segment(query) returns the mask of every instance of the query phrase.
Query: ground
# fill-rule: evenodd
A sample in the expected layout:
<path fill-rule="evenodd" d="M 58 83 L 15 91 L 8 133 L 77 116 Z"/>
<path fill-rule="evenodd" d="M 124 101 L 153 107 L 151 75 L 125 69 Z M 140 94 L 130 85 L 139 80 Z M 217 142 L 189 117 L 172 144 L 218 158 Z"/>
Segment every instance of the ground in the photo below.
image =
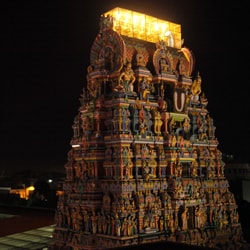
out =
<path fill-rule="evenodd" d="M 18 233 L 29 230 L 50 225 L 55 224 L 55 220 L 54 217 L 55 211 L 52 209 L 41 209 L 16 207 L 12 207 L 0 206 L 0 222 L 2 226 L 0 228 L 0 237 L 6 236 L 12 234 Z"/>

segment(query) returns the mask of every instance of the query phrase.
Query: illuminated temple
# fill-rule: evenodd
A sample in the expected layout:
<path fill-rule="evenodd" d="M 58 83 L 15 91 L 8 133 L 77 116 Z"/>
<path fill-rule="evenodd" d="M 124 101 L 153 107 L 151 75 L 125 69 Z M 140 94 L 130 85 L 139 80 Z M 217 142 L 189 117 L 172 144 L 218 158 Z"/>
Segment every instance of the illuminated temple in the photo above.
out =
<path fill-rule="evenodd" d="M 120 8 L 116 8 L 100 16 L 100 29 L 90 49 L 90 63 L 87 69 L 86 81 L 79 99 L 80 107 L 72 125 L 73 133 L 68 159 L 65 165 L 65 180 L 63 186 L 63 194 L 59 197 L 56 213 L 56 224 L 50 249 L 69 249 L 80 250 L 116 248 L 165 241 L 222 249 L 241 249 L 245 245 L 234 194 L 229 191 L 229 184 L 224 174 L 225 167 L 215 134 L 216 128 L 212 117 L 207 109 L 208 101 L 202 89 L 202 80 L 200 72 L 194 72 L 194 56 L 191 50 L 183 46 L 180 25 L 136 12 Z"/>

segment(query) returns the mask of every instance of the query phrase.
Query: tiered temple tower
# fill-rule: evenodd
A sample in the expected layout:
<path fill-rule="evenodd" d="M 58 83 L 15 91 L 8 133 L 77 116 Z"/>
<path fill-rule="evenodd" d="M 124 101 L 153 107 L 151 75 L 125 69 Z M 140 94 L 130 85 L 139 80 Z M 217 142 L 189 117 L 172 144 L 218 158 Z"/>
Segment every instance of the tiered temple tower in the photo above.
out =
<path fill-rule="evenodd" d="M 56 223 L 51 249 L 76 249 L 80 250 L 113 248 L 162 241 L 171 241 L 224 249 L 239 249 L 244 243 L 235 197 L 229 190 L 229 184 L 224 175 L 224 164 L 215 133 L 216 128 L 207 108 L 208 102 L 201 87 L 202 79 L 199 72 L 192 76 L 194 69 L 194 56 L 191 50 L 183 46 L 180 25 L 135 12 L 119 8 L 116 8 L 100 16 L 100 30 L 93 43 L 90 53 L 90 64 L 87 70 L 86 83 L 81 94 L 79 111 L 74 120 L 71 147 L 65 167 L 66 175 L 63 187 L 63 194 L 59 198 L 56 214 Z"/>

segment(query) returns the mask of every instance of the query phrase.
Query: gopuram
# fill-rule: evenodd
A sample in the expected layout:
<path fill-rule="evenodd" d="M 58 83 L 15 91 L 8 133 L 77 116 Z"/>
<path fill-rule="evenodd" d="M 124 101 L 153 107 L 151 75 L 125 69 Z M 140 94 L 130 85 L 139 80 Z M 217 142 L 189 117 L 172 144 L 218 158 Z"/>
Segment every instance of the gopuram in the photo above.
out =
<path fill-rule="evenodd" d="M 213 119 L 207 109 L 208 101 L 201 87 L 202 80 L 200 72 L 194 73 L 194 56 L 191 50 L 183 45 L 180 25 L 140 13 L 117 7 L 100 16 L 100 29 L 92 45 L 90 52 L 90 63 L 87 68 L 86 83 L 79 98 L 80 106 L 72 125 L 73 135 L 70 142 L 71 146 L 65 166 L 65 179 L 63 185 L 63 194 L 59 197 L 55 217 L 56 223 L 51 244 L 48 249 L 70 249 L 79 250 L 115 248 L 164 241 L 177 242 L 220 249 L 243 249 L 245 243 L 234 196 L 229 189 L 229 184 L 224 174 L 225 166 L 215 133 L 216 128 Z"/>

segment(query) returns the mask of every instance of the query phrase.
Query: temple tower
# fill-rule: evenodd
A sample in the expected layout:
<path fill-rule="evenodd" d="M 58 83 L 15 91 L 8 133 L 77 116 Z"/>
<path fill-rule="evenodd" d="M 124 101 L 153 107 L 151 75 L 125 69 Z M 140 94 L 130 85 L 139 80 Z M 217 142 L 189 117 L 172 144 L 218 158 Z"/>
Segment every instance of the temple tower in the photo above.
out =
<path fill-rule="evenodd" d="M 194 74 L 194 56 L 191 50 L 183 46 L 180 25 L 126 9 L 116 8 L 100 16 L 100 29 L 92 45 L 90 52 L 90 64 L 87 70 L 86 83 L 81 94 L 79 111 L 73 122 L 73 135 L 70 143 L 72 147 L 68 154 L 68 160 L 65 166 L 66 175 L 63 187 L 63 193 L 59 198 L 56 214 L 56 222 L 51 249 L 76 249 L 80 250 L 113 248 L 159 241 L 171 241 L 211 247 L 237 246 L 243 244 L 242 232 L 234 196 L 229 190 L 229 184 L 224 175 L 224 164 L 215 133 L 216 128 L 207 108 L 208 101 L 202 89 L 202 79 L 199 72 Z"/>

